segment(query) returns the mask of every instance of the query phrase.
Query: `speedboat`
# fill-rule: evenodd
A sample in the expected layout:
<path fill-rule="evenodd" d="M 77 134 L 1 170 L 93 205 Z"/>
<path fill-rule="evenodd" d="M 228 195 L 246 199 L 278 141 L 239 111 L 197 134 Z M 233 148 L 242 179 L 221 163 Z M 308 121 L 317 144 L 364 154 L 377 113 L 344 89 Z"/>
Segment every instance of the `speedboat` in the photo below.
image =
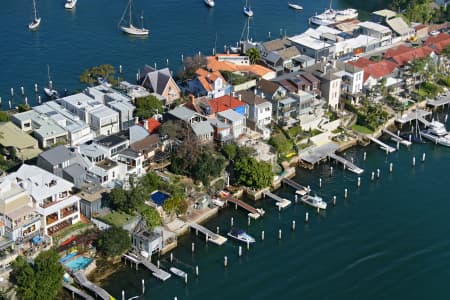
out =
<path fill-rule="evenodd" d="M 316 195 L 313 196 L 309 194 L 305 195 L 306 196 L 301 197 L 301 201 L 313 207 L 315 207 L 321 209 L 326 209 L 327 205 L 327 204 L 320 196 Z"/>
<path fill-rule="evenodd" d="M 59 94 L 58 91 L 49 87 L 44 87 L 46 88 L 43 88 L 44 93 L 50 98 L 52 99 L 56 99 L 59 98 Z"/>
<path fill-rule="evenodd" d="M 244 230 L 240 229 L 232 229 L 227 235 L 230 237 L 242 242 L 247 243 L 254 243 L 255 241 L 255 240 L 251 235 L 247 234 Z"/>
<path fill-rule="evenodd" d="M 450 135 L 448 131 L 446 129 L 444 124 L 440 122 L 436 121 L 432 121 L 429 125 L 427 129 L 421 131 L 421 135 L 425 138 L 437 144 L 444 145 L 442 146 L 450 147 Z"/>
<path fill-rule="evenodd" d="M 205 5 L 209 7 L 213 7 L 215 6 L 215 2 L 212 0 L 204 0 Z"/>
<path fill-rule="evenodd" d="M 303 7 L 297 4 L 293 3 L 288 3 L 288 6 L 293 9 L 296 10 L 303 10 Z"/>
<path fill-rule="evenodd" d="M 174 274 L 182 278 L 186 278 L 184 277 L 188 274 L 187 273 L 177 268 L 173 267 L 172 267 L 168 270 Z"/>
<path fill-rule="evenodd" d="M 71 9 L 75 8 L 77 1 L 78 0 L 67 0 L 65 4 L 65 8 L 67 9 Z"/>

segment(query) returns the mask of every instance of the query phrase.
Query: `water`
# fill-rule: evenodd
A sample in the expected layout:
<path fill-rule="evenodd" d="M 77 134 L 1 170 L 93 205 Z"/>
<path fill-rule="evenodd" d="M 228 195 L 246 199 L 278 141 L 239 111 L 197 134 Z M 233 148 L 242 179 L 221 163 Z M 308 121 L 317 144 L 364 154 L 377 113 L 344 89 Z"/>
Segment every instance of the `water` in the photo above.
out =
<path fill-rule="evenodd" d="M 357 165 L 365 169 L 365 173 L 361 176 L 361 188 L 357 189 L 357 175 L 343 170 L 341 165 L 334 165 L 333 175 L 329 176 L 329 164 L 324 164 L 312 172 L 299 169 L 294 180 L 310 187 L 330 203 L 327 211 L 317 215 L 315 210 L 300 204 L 294 205 L 279 213 L 271 199 L 259 201 L 254 204 L 265 209 L 266 215 L 247 226 L 247 217 L 243 210 L 231 208 L 221 211 L 218 217 L 207 223 L 206 227 L 214 231 L 218 225 L 224 236 L 230 225 L 230 218 L 234 217 L 234 222 L 256 238 L 257 242 L 239 258 L 237 242 L 229 241 L 222 247 L 211 244 L 205 245 L 204 236 L 191 233 L 179 239 L 179 247 L 173 252 L 176 266 L 190 274 L 187 288 L 181 279 L 173 278 L 163 283 L 152 277 L 147 270 L 126 269 L 113 275 L 104 283 L 104 287 L 114 295 L 119 295 L 125 289 L 127 297 L 138 295 L 141 290 L 141 278 L 146 280 L 146 294 L 142 299 L 195 299 L 424 299 L 447 299 L 450 292 L 450 287 L 447 283 L 450 272 L 450 221 L 448 217 L 450 210 L 448 192 L 450 164 L 450 149 L 430 144 L 419 145 L 414 144 L 409 150 L 402 146 L 400 151 L 386 156 L 385 152 L 372 145 L 365 148 L 356 147 L 344 153 L 347 158 L 353 157 Z M 290 200 L 294 200 L 294 189 L 283 187 L 275 193 Z M 380 168 L 381 178 L 371 181 L 371 172 Z M 161 258 L 161 264 L 166 270 L 171 266 L 166 256 Z M 195 265 L 199 265 L 200 279 L 195 278 Z M 228 256 L 228 267 L 224 270 L 223 263 L 224 256 Z M 334 208 L 331 202 L 333 195 L 337 195 L 337 204 Z M 296 231 L 291 232 L 292 219 L 296 221 Z M 305 214 L 309 211 L 309 224 L 304 224 Z M 260 240 L 261 230 L 265 230 L 265 241 Z M 344 200 L 344 188 L 348 188 L 348 199 Z M 278 229 L 282 229 L 282 240 L 278 240 Z M 191 253 L 191 242 L 195 242 L 195 253 Z M 389 175 L 389 165 L 393 162 L 393 173 Z M 412 159 L 415 155 L 417 165 L 412 167 Z M 363 152 L 367 152 L 367 160 L 363 160 Z M 319 188 L 319 178 L 322 178 L 322 189 Z M 426 161 L 420 162 L 425 151 Z"/>
<path fill-rule="evenodd" d="M 159 67 L 166 66 L 167 60 L 174 73 L 179 72 L 182 53 L 186 56 L 199 52 L 210 55 L 215 45 L 218 52 L 223 51 L 223 46 L 233 44 L 240 39 L 246 20 L 242 10 L 245 1 L 226 1 L 218 0 L 215 8 L 209 9 L 203 4 L 203 0 L 134 1 L 136 16 L 144 12 L 146 26 L 151 32 L 149 38 L 135 38 L 124 35 L 118 29 L 118 23 L 128 0 L 80 0 L 75 10 L 71 11 L 63 9 L 64 1 L 40 0 L 36 3 L 43 22 L 37 32 L 30 32 L 26 26 L 31 19 L 32 0 L 19 0 L 17 1 L 3 1 L 0 11 L 0 18 L 4 25 L 0 31 L 0 95 L 4 109 L 10 97 L 10 88 L 14 88 L 15 94 L 12 105 L 23 103 L 24 99 L 19 95 L 21 86 L 24 86 L 30 105 L 37 103 L 34 91 L 35 82 L 41 88 L 47 85 L 47 65 L 50 65 L 50 74 L 56 89 L 72 91 L 84 88 L 77 80 L 84 69 L 101 64 L 123 65 L 124 78 L 132 82 L 136 79 L 137 70 L 145 64 L 155 64 Z M 298 12 L 288 8 L 287 3 L 273 0 L 250 1 L 255 14 L 250 24 L 250 37 L 256 40 L 266 40 L 270 31 L 272 38 L 280 37 L 280 33 L 290 35 L 302 32 L 307 28 L 307 19 L 316 12 L 320 12 L 329 5 L 329 0 L 305 1 L 301 3 L 304 7 L 304 11 Z M 335 7 L 343 6 L 342 1 L 333 1 Z"/>
<path fill-rule="evenodd" d="M 88 265 L 92 262 L 93 259 L 88 257 L 80 256 L 64 264 L 71 269 L 76 271 L 86 269 Z"/>

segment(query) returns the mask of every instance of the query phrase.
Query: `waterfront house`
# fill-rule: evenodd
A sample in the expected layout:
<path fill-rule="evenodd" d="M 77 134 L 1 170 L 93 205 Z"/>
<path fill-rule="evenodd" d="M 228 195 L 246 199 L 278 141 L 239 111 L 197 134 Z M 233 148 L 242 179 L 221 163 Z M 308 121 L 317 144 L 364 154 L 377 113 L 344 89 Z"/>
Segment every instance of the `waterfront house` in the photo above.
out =
<path fill-rule="evenodd" d="M 207 107 L 204 114 L 213 116 L 218 113 L 231 109 L 238 113 L 242 115 L 246 115 L 248 108 L 246 103 L 239 100 L 232 96 L 228 95 L 224 95 L 224 96 L 214 99 L 207 101 Z"/>
<path fill-rule="evenodd" d="M 407 40 L 415 36 L 415 31 L 413 27 L 409 26 L 403 18 L 403 17 L 400 16 L 392 18 L 386 20 L 386 24 L 390 27 L 397 37 L 398 37 L 402 40 Z"/>
<path fill-rule="evenodd" d="M 215 56 L 211 56 L 207 57 L 207 69 L 211 71 L 223 71 L 230 72 L 242 75 L 250 76 L 254 76 L 265 79 L 269 80 L 274 78 L 276 74 L 273 70 L 257 64 L 250 64 L 249 57 L 236 54 L 216 54 Z"/>
<path fill-rule="evenodd" d="M 38 234 L 41 228 L 41 217 L 36 211 L 33 205 L 32 199 L 24 188 L 20 186 L 16 179 L 12 178 L 3 178 L 0 183 L 0 213 L 2 225 L 2 235 L 14 242 L 19 241 L 23 242 L 27 241 L 37 234 Z"/>
<path fill-rule="evenodd" d="M 442 55 L 439 54 L 441 54 L 442 52 L 445 48 L 450 46 L 450 34 L 446 33 L 440 33 L 439 35 L 435 36 L 431 36 L 427 38 L 424 44 L 429 47 L 433 49 L 435 53 L 440 55 L 439 58 L 438 59 L 438 64 L 446 70 L 448 70 L 450 65 L 450 61 L 446 56 Z"/>
<path fill-rule="evenodd" d="M 182 121 L 187 124 L 189 124 L 206 120 L 206 118 L 200 114 L 186 107 L 182 106 L 178 106 L 173 109 L 169 111 L 166 115 L 164 119 L 167 121 L 168 120 L 177 120 Z"/>
<path fill-rule="evenodd" d="M 363 22 L 359 23 L 359 28 L 358 33 L 364 35 L 376 38 L 381 41 L 380 42 L 380 46 L 382 47 L 387 46 L 392 44 L 392 32 L 390 28 L 386 26 L 374 22 L 368 21 L 365 22 Z"/>
<path fill-rule="evenodd" d="M 139 253 L 143 251 L 151 255 L 159 252 L 163 247 L 163 239 L 161 229 L 157 230 L 153 230 L 149 229 L 144 219 L 141 219 L 137 225 L 134 229 L 132 233 L 132 245 L 133 249 Z"/>
<path fill-rule="evenodd" d="M 202 68 L 200 68 L 195 71 L 196 77 L 193 79 L 187 81 L 187 88 L 189 92 L 195 95 L 200 96 L 207 96 L 211 98 L 217 98 L 225 95 L 231 93 L 231 87 L 226 81 L 219 71 L 214 71 L 210 72 Z"/>
<path fill-rule="evenodd" d="M 199 142 L 210 142 L 213 140 L 213 136 L 214 130 L 209 121 L 199 121 L 201 122 L 196 122 L 191 124 L 191 128 L 196 137 Z"/>
<path fill-rule="evenodd" d="M 143 167 L 144 156 L 143 153 L 142 153 L 131 148 L 127 148 L 119 152 L 115 160 L 119 163 L 126 165 L 126 176 L 129 177 L 130 175 L 139 177 L 145 174 L 145 171 Z"/>
<path fill-rule="evenodd" d="M 297 93 L 300 91 L 305 91 L 310 93 L 316 96 L 320 96 L 321 93 L 320 88 L 320 80 L 311 73 L 305 71 L 296 72 L 288 73 L 282 75 L 276 78 L 275 81 L 282 86 L 291 93 Z"/>
<path fill-rule="evenodd" d="M 260 80 L 257 87 L 257 90 L 259 94 L 264 93 L 265 98 L 269 100 L 269 101 L 273 101 L 286 97 L 287 93 L 287 90 L 276 82 L 265 80 Z"/>
<path fill-rule="evenodd" d="M 143 139 L 136 142 L 130 144 L 130 149 L 142 154 L 142 168 L 148 168 L 156 159 L 156 155 L 163 151 L 163 146 L 159 137 L 157 134 L 152 134 Z"/>
<path fill-rule="evenodd" d="M 321 95 L 324 97 L 327 104 L 331 109 L 336 110 L 338 107 L 341 91 L 341 83 L 342 79 L 335 74 L 337 70 L 336 65 L 336 61 L 331 62 L 323 61 L 307 69 L 310 73 L 319 78 L 320 82 Z"/>
<path fill-rule="evenodd" d="M 266 128 L 270 125 L 272 118 L 272 103 L 268 101 L 263 98 L 264 95 L 258 95 L 254 92 L 250 91 L 243 91 L 238 94 L 243 102 L 247 103 L 248 107 L 247 126 L 254 130 L 262 130 Z"/>
<path fill-rule="evenodd" d="M 80 210 L 81 214 L 85 216 L 86 218 L 90 219 L 104 213 L 107 213 L 109 210 L 108 200 L 108 195 L 110 190 L 98 184 L 92 184 L 87 186 L 83 187 L 82 191 L 78 194 L 80 198 Z"/>
<path fill-rule="evenodd" d="M 214 135 L 214 140 L 220 143 L 225 143 L 229 142 L 233 140 L 233 136 L 231 134 L 231 129 L 230 125 L 218 120 L 217 118 L 212 118 L 208 120 L 213 128 L 214 130 L 213 137 Z"/>
<path fill-rule="evenodd" d="M 372 12 L 370 18 L 371 16 L 371 21 L 377 23 L 382 24 L 386 24 L 387 19 L 391 19 L 397 16 L 397 13 L 394 11 L 387 9 L 382 9 L 384 10 L 380 10 Z"/>
<path fill-rule="evenodd" d="M 37 140 L 28 134 L 22 131 L 16 126 L 11 122 L 1 122 L 0 125 L 0 141 L 1 147 L 5 148 L 9 151 L 14 148 L 16 152 L 16 157 L 23 160 L 28 160 L 33 158 L 37 156 L 41 151 L 39 148 Z"/>
<path fill-rule="evenodd" d="M 363 77 L 363 89 L 367 91 L 375 87 L 382 78 L 387 78 L 387 87 L 397 81 L 394 78 L 397 73 L 397 65 L 393 62 L 386 60 L 376 61 L 372 61 L 365 58 L 361 58 L 356 61 L 348 63 L 364 70 Z"/>
<path fill-rule="evenodd" d="M 234 137 L 232 138 L 237 139 L 246 132 L 246 118 L 244 114 L 239 113 L 232 109 L 227 109 L 229 110 L 222 111 L 217 113 L 217 119 L 222 122 L 230 126 L 230 134 Z"/>
<path fill-rule="evenodd" d="M 285 39 L 276 39 L 261 43 L 257 45 L 258 50 L 259 49 L 263 59 L 264 59 L 270 54 L 268 53 L 280 51 L 284 49 L 288 48 L 293 45 L 292 44 L 288 39 L 284 38 Z"/>
<path fill-rule="evenodd" d="M 147 97 L 151 94 L 146 88 L 140 85 L 134 84 L 132 84 L 126 81 L 121 81 L 119 84 L 119 89 L 126 91 L 127 96 L 134 100 L 134 99 L 139 98 Z"/>
<path fill-rule="evenodd" d="M 140 79 L 140 84 L 146 88 L 152 93 L 155 93 L 162 96 L 165 100 L 164 105 L 171 105 L 176 100 L 180 98 L 180 89 L 171 75 L 171 71 L 167 68 L 160 69 L 158 70 L 150 66 L 145 65 L 143 74 L 145 75 Z"/>
<path fill-rule="evenodd" d="M 25 190 L 32 199 L 36 210 L 43 218 L 42 224 L 45 234 L 51 235 L 61 230 L 66 227 L 76 223 L 80 221 L 79 204 L 79 197 L 73 194 L 73 189 L 74 185 L 68 181 L 61 178 L 36 166 L 24 164 L 17 171 L 8 175 L 5 179 L 13 180 L 17 181 L 20 187 Z"/>
<path fill-rule="evenodd" d="M 333 73 L 341 78 L 341 95 L 347 99 L 350 99 L 354 101 L 359 101 L 362 95 L 362 91 L 364 78 L 364 69 L 357 66 L 353 64 L 341 62 L 336 62 L 336 67 L 337 71 Z"/>
<path fill-rule="evenodd" d="M 304 33 L 303 34 L 297 35 L 289 38 L 290 41 L 297 47 L 301 54 L 306 55 L 312 58 L 317 62 L 323 57 L 331 57 L 335 52 L 335 48 L 333 42 L 328 42 L 324 40 L 321 40 Z"/>
<path fill-rule="evenodd" d="M 299 57 L 301 54 L 298 48 L 294 46 L 290 46 L 290 47 L 276 51 L 271 52 L 264 58 L 267 65 L 278 73 L 285 71 L 290 72 L 300 69 L 300 64 L 295 62 L 295 58 Z"/>
<path fill-rule="evenodd" d="M 23 131 L 30 133 L 37 139 L 40 147 L 44 149 L 52 146 L 56 144 L 66 144 L 68 141 L 68 131 L 64 128 L 59 125 L 52 119 L 45 115 L 42 115 L 37 112 L 32 110 L 16 114 L 11 117 L 11 121 Z"/>

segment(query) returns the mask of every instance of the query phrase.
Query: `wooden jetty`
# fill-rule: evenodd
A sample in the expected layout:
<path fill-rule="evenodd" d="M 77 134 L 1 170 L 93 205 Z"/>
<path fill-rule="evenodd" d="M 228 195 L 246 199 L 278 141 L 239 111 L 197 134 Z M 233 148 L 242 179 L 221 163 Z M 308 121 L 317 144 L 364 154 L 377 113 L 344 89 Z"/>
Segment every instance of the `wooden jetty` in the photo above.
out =
<path fill-rule="evenodd" d="M 286 184 L 293 188 L 297 190 L 302 190 L 308 192 L 311 190 L 309 188 L 302 185 L 290 179 L 284 178 L 282 179 L 282 183 Z"/>
<path fill-rule="evenodd" d="M 392 153 L 396 151 L 396 148 L 393 147 L 388 145 L 374 137 L 370 136 L 368 138 L 373 142 L 379 145 L 381 149 L 388 152 L 388 153 Z"/>
<path fill-rule="evenodd" d="M 383 129 L 382 131 L 390 136 L 392 140 L 408 147 L 412 145 L 413 144 L 409 141 L 399 136 L 392 132 L 387 129 Z"/>
<path fill-rule="evenodd" d="M 228 239 L 224 237 L 211 231 L 205 227 L 201 225 L 194 222 L 190 222 L 189 224 L 188 222 L 189 227 L 196 230 L 196 232 L 200 232 L 206 235 L 207 240 L 212 242 L 218 245 L 223 245 L 227 240 Z"/>
<path fill-rule="evenodd" d="M 237 206 L 239 206 L 249 212 L 249 216 L 254 219 L 258 219 L 259 217 L 264 215 L 264 210 L 256 208 L 243 201 L 233 197 L 228 197 L 227 199 L 226 197 L 226 202 L 230 202 L 235 204 L 237 208 Z"/>
<path fill-rule="evenodd" d="M 430 106 L 434 108 L 435 109 L 445 105 L 450 104 L 450 95 L 444 94 L 445 95 L 438 96 L 436 99 L 427 101 L 427 106 Z"/>
<path fill-rule="evenodd" d="M 81 271 L 77 271 L 73 273 L 74 279 L 75 277 L 76 282 L 85 288 L 93 292 L 95 295 L 104 300 L 109 300 L 114 299 L 114 297 L 110 295 L 107 291 L 100 287 L 96 285 L 87 279 L 85 274 Z"/>
<path fill-rule="evenodd" d="M 86 300 L 94 300 L 96 299 L 92 297 L 83 291 L 79 289 L 68 283 L 64 282 L 63 283 L 63 287 L 68 290 L 72 293 L 72 297 L 75 294 L 82 298 Z"/>
<path fill-rule="evenodd" d="M 263 194 L 264 197 L 267 197 L 271 198 L 276 201 L 276 205 L 280 208 L 284 208 L 288 207 L 291 203 L 291 201 L 284 198 L 282 198 L 268 191 L 263 192 Z"/>
<path fill-rule="evenodd" d="M 345 166 L 345 168 L 354 173 L 358 175 L 361 175 L 364 171 L 364 169 L 360 168 L 350 161 L 349 161 L 343 157 L 339 156 L 334 153 L 332 153 L 331 155 L 330 153 L 330 158 L 335 160 L 341 163 Z"/>
<path fill-rule="evenodd" d="M 416 120 L 416 119 L 420 121 L 426 125 L 426 126 L 428 125 L 424 123 L 430 123 L 424 119 L 426 117 L 432 114 L 432 112 L 423 110 L 421 109 L 417 109 L 407 113 L 400 117 L 395 120 L 396 122 L 401 124 L 401 125 L 409 123 Z"/>
<path fill-rule="evenodd" d="M 145 267 L 151 271 L 153 276 L 163 281 L 165 281 L 171 277 L 171 274 L 158 267 L 152 263 L 144 257 L 138 257 L 138 256 L 131 253 L 127 254 L 122 255 L 124 258 L 129 260 L 137 265 L 141 264 Z"/>

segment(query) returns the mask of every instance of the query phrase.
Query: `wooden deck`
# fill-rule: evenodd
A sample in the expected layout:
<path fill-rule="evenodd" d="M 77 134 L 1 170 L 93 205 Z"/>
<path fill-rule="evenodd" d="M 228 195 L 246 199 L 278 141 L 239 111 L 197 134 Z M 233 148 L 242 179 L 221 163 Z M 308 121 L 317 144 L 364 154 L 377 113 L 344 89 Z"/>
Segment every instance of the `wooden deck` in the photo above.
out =
<path fill-rule="evenodd" d="M 226 202 L 230 202 L 235 204 L 235 205 L 239 206 L 249 212 L 249 216 L 253 218 L 253 219 L 257 219 L 261 216 L 264 215 L 264 211 L 262 209 L 258 209 L 254 207 L 243 201 L 233 197 L 228 197 L 227 199 L 226 197 Z"/>

